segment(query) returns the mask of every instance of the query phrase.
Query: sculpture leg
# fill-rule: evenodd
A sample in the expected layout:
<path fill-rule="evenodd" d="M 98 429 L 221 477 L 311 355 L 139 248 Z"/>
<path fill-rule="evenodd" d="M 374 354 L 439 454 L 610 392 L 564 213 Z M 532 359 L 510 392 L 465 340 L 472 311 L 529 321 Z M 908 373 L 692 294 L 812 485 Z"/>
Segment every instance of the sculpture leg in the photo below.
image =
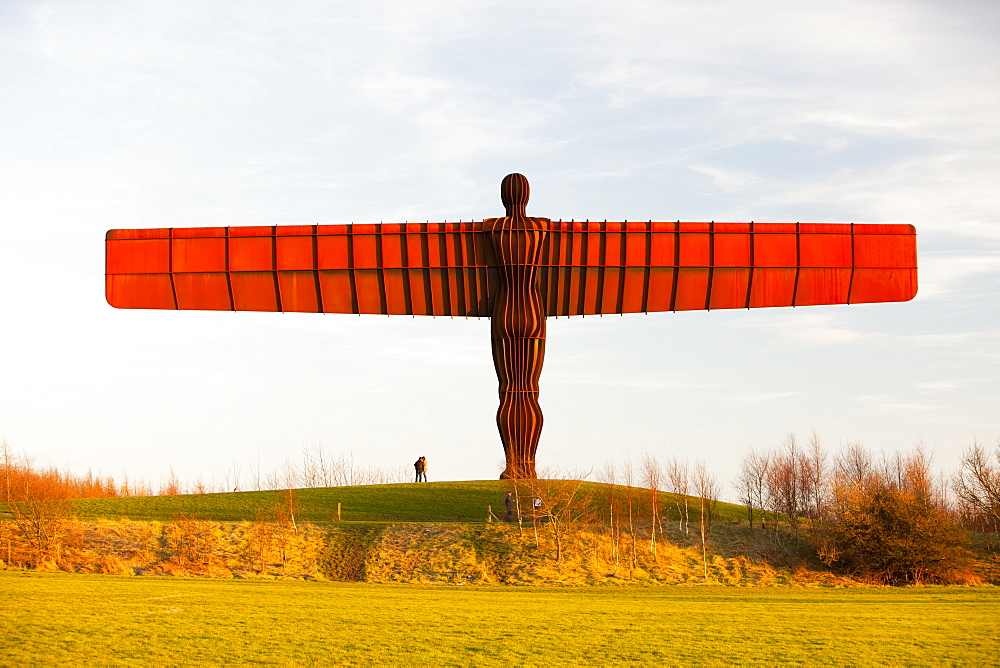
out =
<path fill-rule="evenodd" d="M 500 479 L 532 479 L 536 477 L 535 456 L 542 428 L 543 418 L 538 398 L 539 380 L 544 354 L 545 339 L 541 338 L 493 339 L 494 360 L 500 384 L 499 392 L 500 404 L 497 414 L 497 422 L 506 458 L 506 466 Z"/>

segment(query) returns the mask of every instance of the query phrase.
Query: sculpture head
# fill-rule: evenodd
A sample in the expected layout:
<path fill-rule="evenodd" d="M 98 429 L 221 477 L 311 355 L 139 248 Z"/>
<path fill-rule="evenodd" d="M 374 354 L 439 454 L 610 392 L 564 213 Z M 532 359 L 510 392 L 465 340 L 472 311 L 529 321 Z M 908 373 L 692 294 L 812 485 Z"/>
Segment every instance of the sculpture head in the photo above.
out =
<path fill-rule="evenodd" d="M 527 178 L 518 173 L 513 173 L 506 176 L 501 183 L 501 199 L 506 211 L 506 216 L 509 217 L 515 216 L 526 217 L 526 207 L 529 197 L 529 184 Z"/>

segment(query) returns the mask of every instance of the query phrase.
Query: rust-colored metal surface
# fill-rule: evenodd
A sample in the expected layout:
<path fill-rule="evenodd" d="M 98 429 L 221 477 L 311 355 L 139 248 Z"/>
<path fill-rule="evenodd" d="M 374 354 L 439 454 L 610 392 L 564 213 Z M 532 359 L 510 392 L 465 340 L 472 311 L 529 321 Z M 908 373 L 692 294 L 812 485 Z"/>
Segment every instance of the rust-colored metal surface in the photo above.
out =
<path fill-rule="evenodd" d="M 545 317 L 900 301 L 912 300 L 917 290 L 916 233 L 910 225 L 749 223 L 560 221 L 526 216 L 528 181 L 514 173 L 505 178 L 500 189 L 507 215 L 478 222 L 364 225 L 324 225 L 110 230 L 107 235 L 106 297 L 116 308 L 276 311 L 490 317 L 493 355 L 499 381 L 500 403 L 497 421 L 507 460 L 504 476 L 534 477 L 534 457 L 543 421 L 537 391 L 545 347 Z"/>
<path fill-rule="evenodd" d="M 539 287 L 538 268 L 550 220 L 525 216 L 530 187 L 527 179 L 519 174 L 510 174 L 501 183 L 501 198 L 506 210 L 506 217 L 483 220 L 482 228 L 488 235 L 500 278 L 493 304 L 491 328 L 493 358 L 499 382 L 500 404 L 497 415 L 497 422 L 506 458 L 506 466 L 501 478 L 535 478 L 535 456 L 543 422 L 539 400 L 539 381 L 545 352 L 545 326 L 546 310 Z"/>

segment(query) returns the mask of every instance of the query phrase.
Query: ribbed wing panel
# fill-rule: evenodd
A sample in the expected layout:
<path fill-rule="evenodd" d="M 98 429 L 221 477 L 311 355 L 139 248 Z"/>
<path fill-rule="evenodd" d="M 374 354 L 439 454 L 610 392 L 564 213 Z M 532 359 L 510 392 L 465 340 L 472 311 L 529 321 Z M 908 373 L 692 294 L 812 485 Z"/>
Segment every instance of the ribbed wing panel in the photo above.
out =
<path fill-rule="evenodd" d="M 343 225 L 112 230 L 107 233 L 106 298 L 113 307 L 125 308 L 390 314 L 489 317 L 497 280 L 487 239 L 474 223 L 428 223 L 424 224 Z"/>
<path fill-rule="evenodd" d="M 450 223 L 110 230 L 107 235 L 107 301 L 117 308 L 355 313 L 490 317 L 498 281 L 492 248 L 479 223 Z M 910 225 L 816 224 L 572 222 L 552 221 L 544 240 L 538 274 L 547 315 L 556 316 L 903 301 L 912 299 L 917 289 L 916 234 Z"/>
<path fill-rule="evenodd" d="M 552 221 L 547 235 L 539 270 L 542 293 L 549 316 L 559 316 L 904 301 L 914 298 L 917 288 L 916 235 L 911 225 L 843 224 L 816 224 L 572 222 Z"/>

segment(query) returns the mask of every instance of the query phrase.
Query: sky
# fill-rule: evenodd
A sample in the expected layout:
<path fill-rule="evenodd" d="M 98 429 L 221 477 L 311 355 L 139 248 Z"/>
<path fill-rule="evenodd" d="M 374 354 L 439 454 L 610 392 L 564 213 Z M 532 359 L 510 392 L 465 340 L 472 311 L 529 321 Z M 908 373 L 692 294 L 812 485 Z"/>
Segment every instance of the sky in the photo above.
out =
<path fill-rule="evenodd" d="M 855 441 L 876 452 L 905 451 L 922 442 L 942 471 L 953 471 L 964 448 L 1000 437 L 1000 4 L 986 1 L 680 1 L 464 2 L 447 0 L 342 2 L 54 2 L 7 0 L 0 4 L 0 335 L 0 437 L 39 463 L 157 482 L 171 469 L 183 480 L 222 479 L 236 467 L 272 469 L 314 447 L 351 455 L 357 463 L 393 469 L 426 455 L 430 480 L 496 479 L 504 461 L 495 422 L 497 395 L 487 320 L 335 315 L 115 310 L 104 299 L 104 235 L 110 228 L 134 228 L 473 220 L 502 215 L 498 184 L 506 173 L 521 172 L 533 185 L 528 215 L 561 219 L 910 223 L 918 232 L 920 290 L 908 303 L 550 319 L 540 398 L 546 419 L 537 458 L 544 470 L 586 472 L 646 456 L 705 462 L 727 488 L 745 454 L 816 434 L 831 452 Z"/>

